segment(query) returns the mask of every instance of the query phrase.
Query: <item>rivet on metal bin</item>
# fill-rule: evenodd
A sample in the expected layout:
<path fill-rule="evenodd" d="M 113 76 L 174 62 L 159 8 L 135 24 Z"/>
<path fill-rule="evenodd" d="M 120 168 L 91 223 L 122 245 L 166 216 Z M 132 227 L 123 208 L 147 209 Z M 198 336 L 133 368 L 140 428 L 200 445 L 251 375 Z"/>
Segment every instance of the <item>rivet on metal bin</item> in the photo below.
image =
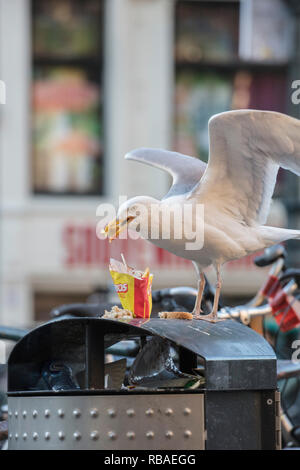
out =
<path fill-rule="evenodd" d="M 165 435 L 166 435 L 166 437 L 170 439 L 171 438 L 175 435 L 174 434 L 173 432 L 169 430 L 170 431 L 167 431 Z"/>
<path fill-rule="evenodd" d="M 184 435 L 185 438 L 190 438 L 192 436 L 192 432 L 189 430 L 185 430 Z"/>
<path fill-rule="evenodd" d="M 90 435 L 91 439 L 93 440 L 97 440 L 99 438 L 99 434 L 98 431 L 92 431 Z"/>
<path fill-rule="evenodd" d="M 14 414 L 17 419 L 18 416 L 18 411 L 14 411 L 16 412 Z"/>
<path fill-rule="evenodd" d="M 18 434 L 16 432 L 15 437 L 16 441 L 18 438 Z"/>
<path fill-rule="evenodd" d="M 79 440 L 81 439 L 81 434 L 77 431 L 73 433 L 73 435 L 74 439 L 78 441 Z"/>
<path fill-rule="evenodd" d="M 23 433 L 22 438 L 23 436 L 23 440 L 26 440 L 27 438 L 27 433 Z"/>
<path fill-rule="evenodd" d="M 134 409 L 128 409 L 127 412 L 126 412 L 129 417 L 133 417 L 135 414 L 135 413 Z"/>
<path fill-rule="evenodd" d="M 113 431 L 109 431 L 108 434 L 109 439 L 114 440 L 117 438 L 117 434 Z"/>
<path fill-rule="evenodd" d="M 133 440 L 135 437 L 135 433 L 132 431 L 128 431 L 126 434 L 126 436 L 129 438 L 127 439 Z"/>
<path fill-rule="evenodd" d="M 23 418 L 26 418 L 27 414 L 27 412 L 25 409 L 22 413 Z"/>
<path fill-rule="evenodd" d="M 33 410 L 32 414 L 34 419 L 35 418 L 39 415 L 38 414 L 37 410 Z"/>
<path fill-rule="evenodd" d="M 64 411 L 65 410 L 59 409 L 58 412 L 58 416 L 62 418 L 63 418 L 65 414 Z"/>
<path fill-rule="evenodd" d="M 45 417 L 48 418 L 50 417 L 50 410 L 48 409 L 46 409 L 44 413 Z"/>
<path fill-rule="evenodd" d="M 45 440 L 50 440 L 50 432 L 45 432 L 45 436 L 44 434 Z"/>
<path fill-rule="evenodd" d="M 33 435 L 33 440 L 37 440 L 38 438 L 38 433 L 34 432 Z"/>
<path fill-rule="evenodd" d="M 187 407 L 184 409 L 184 415 L 186 415 L 186 416 L 191 414 L 191 409 Z"/>
<path fill-rule="evenodd" d="M 60 432 L 59 430 L 58 435 L 59 440 L 64 440 L 65 439 L 65 435 L 61 430 Z"/>
<path fill-rule="evenodd" d="M 149 439 L 153 439 L 154 437 L 154 432 L 153 431 L 149 431 L 146 433 L 146 437 Z"/>
<path fill-rule="evenodd" d="M 73 416 L 77 418 L 79 418 L 81 415 L 81 411 L 78 409 L 74 409 L 73 412 Z"/>
<path fill-rule="evenodd" d="M 154 410 L 150 408 L 146 410 L 145 414 L 148 416 L 152 416 L 154 414 Z"/>
<path fill-rule="evenodd" d="M 171 408 L 167 408 L 165 411 L 165 413 L 167 416 L 171 416 L 173 414 L 173 410 Z"/>
<path fill-rule="evenodd" d="M 107 410 L 108 414 L 110 417 L 114 417 L 116 416 L 116 412 L 115 409 L 112 408 Z"/>
<path fill-rule="evenodd" d="M 90 415 L 94 418 L 98 417 L 98 409 L 96 408 L 94 408 L 90 410 Z"/>

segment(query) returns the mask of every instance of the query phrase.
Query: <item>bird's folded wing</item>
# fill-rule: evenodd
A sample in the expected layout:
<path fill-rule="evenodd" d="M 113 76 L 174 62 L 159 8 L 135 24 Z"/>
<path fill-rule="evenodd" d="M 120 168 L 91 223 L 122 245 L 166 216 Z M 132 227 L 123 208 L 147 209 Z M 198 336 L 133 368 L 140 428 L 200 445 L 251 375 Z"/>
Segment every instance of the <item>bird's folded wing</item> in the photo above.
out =
<path fill-rule="evenodd" d="M 213 202 L 222 210 L 226 211 L 248 224 L 266 223 L 279 165 L 299 175 L 300 171 L 300 120 L 275 112 L 248 110 L 239 110 L 222 113 L 212 117 L 209 122 L 210 155 L 206 171 L 198 185 L 193 189 L 193 196 L 205 201 Z"/>
<path fill-rule="evenodd" d="M 199 182 L 206 168 L 206 164 L 197 158 L 191 157 L 175 152 L 152 148 L 138 148 L 138 149 L 131 151 L 125 155 L 125 159 L 141 162 L 166 171 L 172 175 L 173 183 L 168 193 L 163 199 L 169 197 L 187 193 Z"/>

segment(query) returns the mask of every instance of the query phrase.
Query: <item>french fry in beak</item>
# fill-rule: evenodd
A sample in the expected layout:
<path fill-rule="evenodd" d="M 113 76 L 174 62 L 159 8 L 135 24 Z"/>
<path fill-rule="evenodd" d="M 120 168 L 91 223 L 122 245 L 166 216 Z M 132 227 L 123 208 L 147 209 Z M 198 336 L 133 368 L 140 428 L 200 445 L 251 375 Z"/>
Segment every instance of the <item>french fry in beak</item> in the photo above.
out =
<path fill-rule="evenodd" d="M 114 239 L 118 238 L 119 235 L 135 217 L 131 216 L 127 216 L 129 217 L 122 219 L 124 220 L 120 220 L 116 218 L 109 222 L 103 230 L 102 233 L 104 233 L 109 240 L 110 244 Z"/>
<path fill-rule="evenodd" d="M 116 219 L 114 219 L 106 225 L 102 232 L 103 233 L 104 233 L 109 240 L 110 244 L 112 240 L 114 240 L 119 235 L 120 231 L 120 224 L 119 220 L 115 218 Z"/>

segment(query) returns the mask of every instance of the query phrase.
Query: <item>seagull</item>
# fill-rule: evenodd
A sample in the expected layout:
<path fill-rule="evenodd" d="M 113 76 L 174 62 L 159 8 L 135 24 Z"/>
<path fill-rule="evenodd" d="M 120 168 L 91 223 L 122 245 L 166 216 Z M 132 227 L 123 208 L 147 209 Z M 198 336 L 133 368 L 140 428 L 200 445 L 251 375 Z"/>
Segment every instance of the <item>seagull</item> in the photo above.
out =
<path fill-rule="evenodd" d="M 104 230 L 110 241 L 115 238 L 127 227 L 139 228 L 141 236 L 156 245 L 174 254 L 192 261 L 196 270 L 198 281 L 198 291 L 193 312 L 193 318 L 214 322 L 218 321 L 218 305 L 222 282 L 220 269 L 225 262 L 238 259 L 286 240 L 300 238 L 300 231 L 273 227 L 264 225 L 267 219 L 279 166 L 300 175 L 300 121 L 284 114 L 269 111 L 247 110 L 235 110 L 218 114 L 211 117 L 208 124 L 209 136 L 209 158 L 207 164 L 197 158 L 170 151 L 152 148 L 139 148 L 126 154 L 125 159 L 144 163 L 166 171 L 172 175 L 173 183 L 168 193 L 160 200 L 146 196 L 137 196 L 125 202 L 119 207 L 116 219 L 107 224 Z M 189 206 L 193 209 L 202 204 L 204 210 L 203 220 L 193 220 L 201 217 L 196 211 L 192 211 L 193 217 L 178 220 L 173 216 L 169 238 L 162 237 L 161 230 L 162 217 L 158 220 L 153 214 L 173 205 Z M 213 306 L 210 314 L 202 315 L 201 302 L 205 285 L 204 269 L 211 265 L 215 267 L 217 279 Z M 191 224 L 197 227 L 202 223 L 204 242 L 200 250 L 187 249 L 187 240 L 183 235 L 181 239 L 175 236 L 175 232 L 181 224 L 183 229 L 190 229 Z M 144 207 L 143 216 L 137 217 L 137 206 Z M 157 229 L 155 237 L 151 236 L 153 229 Z"/>

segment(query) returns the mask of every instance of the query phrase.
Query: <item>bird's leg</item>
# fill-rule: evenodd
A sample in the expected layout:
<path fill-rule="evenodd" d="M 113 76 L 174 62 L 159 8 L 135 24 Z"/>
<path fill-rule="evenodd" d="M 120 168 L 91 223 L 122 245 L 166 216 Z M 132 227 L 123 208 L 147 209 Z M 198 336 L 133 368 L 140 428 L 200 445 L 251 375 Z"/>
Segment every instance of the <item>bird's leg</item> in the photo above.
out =
<path fill-rule="evenodd" d="M 196 319 L 204 320 L 209 322 L 216 323 L 217 321 L 221 321 L 218 317 L 218 307 L 221 288 L 222 282 L 221 283 L 220 263 L 219 263 L 215 266 L 217 277 L 216 289 L 214 299 L 212 311 L 207 315 L 197 315 Z"/>
<path fill-rule="evenodd" d="M 197 273 L 198 283 L 198 288 L 197 295 L 193 312 L 182 312 L 178 311 L 170 312 L 159 312 L 159 317 L 161 318 L 186 319 L 191 320 L 195 319 L 202 318 L 201 311 L 202 313 L 201 307 L 201 303 L 206 282 L 205 277 L 200 266 L 196 262 L 192 262 L 195 268 Z"/>
<path fill-rule="evenodd" d="M 217 279 L 216 288 L 213 305 L 213 308 L 210 314 L 206 315 L 200 314 L 201 310 L 201 303 L 206 282 L 205 277 L 199 266 L 194 262 L 193 263 L 197 271 L 198 277 L 198 290 L 194 308 L 192 313 L 175 311 L 173 312 L 159 312 L 159 318 L 165 318 L 197 320 L 203 320 L 214 323 L 224 320 L 222 319 L 218 319 L 218 306 L 220 294 L 221 286 L 220 263 L 216 264 L 215 267 L 217 275 Z"/>
<path fill-rule="evenodd" d="M 193 318 L 196 319 L 200 316 L 200 313 L 202 313 L 201 306 L 202 299 L 206 281 L 205 282 L 205 277 L 202 271 L 200 274 L 200 280 L 198 280 L 198 290 L 194 308 L 192 314 L 193 314 Z"/>
<path fill-rule="evenodd" d="M 214 297 L 213 308 L 210 314 L 209 315 L 212 319 L 212 321 L 216 321 L 218 317 L 217 315 L 218 311 L 219 300 L 222 283 L 220 272 L 220 264 L 218 264 L 216 268 L 217 275 L 217 279 L 215 295 Z"/>

